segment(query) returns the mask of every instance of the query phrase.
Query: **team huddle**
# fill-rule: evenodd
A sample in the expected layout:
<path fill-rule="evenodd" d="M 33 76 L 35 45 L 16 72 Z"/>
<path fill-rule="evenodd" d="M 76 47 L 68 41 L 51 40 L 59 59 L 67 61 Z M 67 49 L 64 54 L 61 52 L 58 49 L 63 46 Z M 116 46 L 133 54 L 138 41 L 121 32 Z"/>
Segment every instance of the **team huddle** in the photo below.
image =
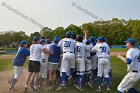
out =
<path fill-rule="evenodd" d="M 111 76 L 110 55 L 110 49 L 104 37 L 100 36 L 96 39 L 92 36 L 88 37 L 86 32 L 85 31 L 84 36 L 80 35 L 76 35 L 74 38 L 72 32 L 68 31 L 67 33 L 66 31 L 65 37 L 60 39 L 60 37 L 58 36 L 54 36 L 53 41 L 51 41 L 47 39 L 40 39 L 40 37 L 36 35 L 33 39 L 32 45 L 31 45 L 29 50 L 27 47 L 27 41 L 23 40 L 20 44 L 17 54 L 14 59 L 13 62 L 14 73 L 15 75 L 8 81 L 9 85 L 9 91 L 14 90 L 14 87 L 18 79 L 22 76 L 23 68 L 22 68 L 24 64 L 27 57 L 28 55 L 29 57 L 28 70 L 28 74 L 26 78 L 25 85 L 25 92 L 28 92 L 28 85 L 30 85 L 31 89 L 36 93 L 38 93 L 38 90 L 42 89 L 44 85 L 43 82 L 47 82 L 47 86 L 49 90 L 52 89 L 57 83 L 58 87 L 57 86 L 56 91 L 62 90 L 66 88 L 69 84 L 71 84 L 81 91 L 85 91 L 84 86 L 87 85 L 92 88 L 96 85 L 95 84 L 94 82 L 97 78 L 98 83 L 97 88 L 97 92 L 101 92 L 103 83 L 105 82 L 106 86 L 106 92 L 109 93 L 111 92 L 111 82 L 110 80 Z M 122 81 L 118 88 L 118 93 L 122 93 L 125 91 L 127 91 L 131 93 L 138 93 L 133 87 L 133 86 L 140 78 L 140 63 L 138 59 L 140 54 L 139 50 L 132 49 L 135 44 L 131 43 L 136 42 L 132 39 L 125 42 L 130 44 L 129 46 L 132 45 L 131 50 L 131 52 L 134 51 L 138 53 L 134 55 L 132 59 L 130 51 L 128 55 L 127 53 L 127 58 L 125 58 L 120 55 L 116 56 L 129 65 L 129 67 L 128 71 L 133 73 L 136 77 L 137 75 L 137 80 L 134 81 L 134 78 L 128 82 L 130 83 L 128 85 L 126 79 Z M 128 74 L 126 78 L 130 78 Z M 130 65 L 132 64 L 133 66 Z"/>

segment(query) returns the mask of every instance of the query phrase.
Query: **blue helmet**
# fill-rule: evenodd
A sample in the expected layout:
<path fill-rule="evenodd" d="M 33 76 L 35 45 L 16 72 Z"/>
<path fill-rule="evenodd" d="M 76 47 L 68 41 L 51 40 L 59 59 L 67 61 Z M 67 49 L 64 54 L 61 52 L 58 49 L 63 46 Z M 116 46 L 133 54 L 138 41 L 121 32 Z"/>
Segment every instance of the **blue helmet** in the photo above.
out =
<path fill-rule="evenodd" d="M 130 43 L 131 45 L 135 45 L 136 44 L 136 40 L 133 38 L 128 38 L 127 41 L 125 41 L 123 42 Z"/>

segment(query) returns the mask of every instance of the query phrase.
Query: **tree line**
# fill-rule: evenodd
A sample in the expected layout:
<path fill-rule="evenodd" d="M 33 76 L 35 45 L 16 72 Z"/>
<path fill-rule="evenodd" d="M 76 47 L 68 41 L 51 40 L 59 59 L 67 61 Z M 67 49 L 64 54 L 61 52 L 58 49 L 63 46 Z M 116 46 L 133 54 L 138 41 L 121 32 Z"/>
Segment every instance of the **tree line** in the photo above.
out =
<path fill-rule="evenodd" d="M 20 42 L 22 40 L 27 40 L 30 44 L 32 41 L 33 36 L 38 36 L 38 35 L 42 37 L 43 38 L 53 38 L 53 36 L 57 35 L 61 37 L 62 36 L 68 31 L 71 31 L 75 34 L 73 35 L 79 34 L 83 34 L 84 29 L 85 30 L 89 31 L 89 35 L 92 36 L 94 36 L 96 39 L 98 36 L 102 36 L 106 38 L 108 43 L 111 45 L 121 45 L 125 44 L 122 42 L 125 41 L 127 38 L 132 37 L 136 39 L 139 45 L 140 43 L 140 20 L 127 20 L 115 18 L 112 18 L 112 20 L 100 21 L 96 21 L 88 23 L 85 23 L 80 26 L 79 26 L 72 24 L 71 24 L 67 27 L 66 28 L 62 27 L 58 27 L 53 30 L 52 29 L 48 27 L 44 27 L 40 32 L 36 32 L 32 33 L 31 34 L 30 36 L 26 35 L 24 31 L 20 31 L 16 32 L 12 31 L 6 32 L 1 32 L 0 35 L 0 47 L 4 45 L 8 45 L 12 43 L 11 42 L 15 41 L 16 42 Z"/>

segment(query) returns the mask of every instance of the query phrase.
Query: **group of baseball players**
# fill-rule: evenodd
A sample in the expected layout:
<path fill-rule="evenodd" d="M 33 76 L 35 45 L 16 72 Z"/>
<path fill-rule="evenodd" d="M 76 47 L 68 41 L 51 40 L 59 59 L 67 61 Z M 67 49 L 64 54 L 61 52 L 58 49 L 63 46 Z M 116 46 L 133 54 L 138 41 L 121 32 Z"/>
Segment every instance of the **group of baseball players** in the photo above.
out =
<path fill-rule="evenodd" d="M 61 38 L 58 36 L 54 36 L 53 41 L 52 41 L 48 39 L 41 39 L 38 35 L 33 38 L 32 44 L 28 50 L 27 46 L 28 42 L 24 40 L 20 42 L 20 46 L 16 55 L 13 61 L 14 75 L 8 82 L 9 84 L 9 91 L 14 90 L 14 87 L 17 81 L 22 75 L 23 70 L 23 66 L 28 55 L 29 56 L 28 69 L 28 74 L 26 78 L 24 91 L 28 93 L 28 85 L 30 85 L 31 89 L 36 93 L 38 93 L 38 90 L 43 88 L 43 82 L 46 81 L 48 89 L 52 89 L 57 84 L 58 84 L 57 91 L 64 89 L 70 84 L 74 84 L 75 87 L 81 91 L 84 91 L 84 85 L 86 84 L 93 88 L 93 86 L 95 86 L 94 80 L 98 80 L 97 91 L 100 93 L 102 90 L 103 80 L 107 86 L 106 93 L 110 93 L 111 89 L 111 82 L 110 80 L 111 76 L 110 55 L 110 49 L 104 37 L 100 36 L 96 39 L 92 36 L 88 37 L 88 31 L 84 31 L 84 36 L 80 35 L 73 36 L 72 32 L 68 31 L 67 33 L 66 31 L 65 37 Z M 119 58 L 128 65 L 128 73 L 118 87 L 118 93 L 123 93 L 127 91 L 131 93 L 140 93 L 135 89 L 133 88 L 134 84 L 140 79 L 140 53 L 138 49 L 134 48 L 134 46 L 136 42 L 133 38 L 129 38 L 126 42 L 126 45 L 128 49 L 129 49 L 125 58 L 119 54 L 116 56 Z"/>

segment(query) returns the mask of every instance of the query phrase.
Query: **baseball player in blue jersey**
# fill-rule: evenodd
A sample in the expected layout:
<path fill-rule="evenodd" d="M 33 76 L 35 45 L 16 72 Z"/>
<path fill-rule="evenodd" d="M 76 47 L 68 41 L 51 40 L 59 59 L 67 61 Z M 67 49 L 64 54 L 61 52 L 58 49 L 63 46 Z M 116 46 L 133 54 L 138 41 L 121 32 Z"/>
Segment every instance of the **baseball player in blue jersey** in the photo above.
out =
<path fill-rule="evenodd" d="M 61 48 L 57 46 L 58 42 L 59 42 L 59 38 L 54 38 L 53 42 L 54 43 L 50 44 L 50 50 L 54 53 L 50 55 L 48 59 L 48 70 L 49 74 L 48 72 L 49 76 L 49 86 L 51 89 L 53 85 L 54 86 L 55 83 L 57 78 L 56 76 L 56 72 L 58 69 L 58 64 L 60 60 L 60 58 Z"/>
<path fill-rule="evenodd" d="M 24 40 L 20 42 L 20 46 L 16 55 L 13 61 L 14 75 L 15 73 L 14 77 L 13 77 L 8 81 L 9 85 L 9 90 L 13 90 L 16 83 L 18 79 L 22 76 L 23 70 L 23 66 L 28 55 L 29 57 L 30 53 L 29 49 L 27 49 L 27 41 Z"/>
<path fill-rule="evenodd" d="M 72 38 L 71 40 L 72 32 L 67 32 L 66 34 L 66 38 L 62 39 L 58 44 L 58 46 L 60 46 L 62 50 L 63 54 L 61 65 L 60 69 L 61 75 L 61 82 L 60 87 L 57 88 L 63 89 L 61 88 L 66 86 L 66 78 L 67 78 L 66 74 L 69 68 L 70 68 L 70 77 L 68 78 L 72 78 L 74 74 L 75 68 L 75 56 L 74 52 L 76 44 L 76 43 Z"/>
<path fill-rule="evenodd" d="M 110 68 L 110 50 L 108 44 L 103 42 L 103 37 L 101 36 L 99 36 L 97 40 L 98 44 L 96 45 L 92 48 L 92 52 L 96 52 L 97 53 L 98 61 L 98 76 L 97 74 L 98 78 L 98 86 L 97 91 L 100 92 L 101 92 L 101 87 L 103 79 L 104 76 L 106 82 L 107 88 L 107 92 L 110 92 L 110 78 L 108 73 Z"/>
<path fill-rule="evenodd" d="M 126 39 L 128 40 L 124 42 L 126 42 L 126 46 L 128 50 L 126 54 L 126 58 L 122 56 L 121 56 L 119 53 L 117 57 L 122 60 L 126 65 L 127 63 L 127 72 L 128 72 L 126 76 L 125 76 L 121 82 L 118 87 L 118 93 L 124 93 L 126 91 L 130 93 L 140 93 L 140 92 L 137 91 L 134 87 L 136 83 L 140 80 L 140 53 L 139 49 L 138 49 L 134 47 L 136 42 L 135 39 L 131 38 L 128 38 L 130 39 Z"/>

